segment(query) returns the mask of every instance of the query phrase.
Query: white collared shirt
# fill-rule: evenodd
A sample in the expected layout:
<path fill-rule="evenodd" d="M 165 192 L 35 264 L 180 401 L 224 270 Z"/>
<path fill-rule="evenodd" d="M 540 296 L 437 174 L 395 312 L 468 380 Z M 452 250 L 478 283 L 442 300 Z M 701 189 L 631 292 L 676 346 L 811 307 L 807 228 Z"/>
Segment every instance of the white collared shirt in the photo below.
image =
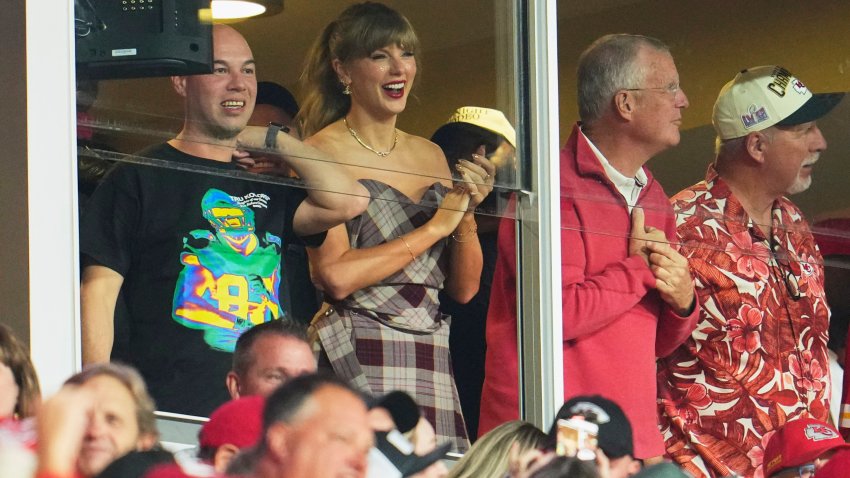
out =
<path fill-rule="evenodd" d="M 580 127 L 579 130 L 589 146 L 596 156 L 603 168 L 607 176 L 623 197 L 627 204 L 630 214 L 639 197 L 642 188 L 647 184 L 648 178 L 643 168 L 639 169 L 635 177 L 631 178 L 624 175 L 614 168 L 603 154 L 583 132 Z"/>

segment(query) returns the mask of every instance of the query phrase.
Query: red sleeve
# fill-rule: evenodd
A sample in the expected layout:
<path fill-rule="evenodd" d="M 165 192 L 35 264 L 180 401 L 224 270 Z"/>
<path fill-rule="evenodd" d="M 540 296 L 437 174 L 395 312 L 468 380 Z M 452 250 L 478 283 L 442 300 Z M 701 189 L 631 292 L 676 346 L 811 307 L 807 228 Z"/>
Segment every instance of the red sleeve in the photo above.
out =
<path fill-rule="evenodd" d="M 592 275 L 585 275 L 586 266 L 585 235 L 576 227 L 561 227 L 562 304 L 564 340 L 571 340 L 594 332 L 604 327 L 636 306 L 649 291 L 655 287 L 655 278 L 646 263 L 639 256 L 631 256 L 611 264 L 598 274 Z M 570 201 L 562 197 L 561 202 L 562 223 L 567 224 L 577 224 L 578 220 Z"/>
<path fill-rule="evenodd" d="M 655 347 L 657 357 L 663 358 L 671 354 L 675 349 L 689 338 L 695 328 L 700 316 L 700 306 L 698 296 L 695 291 L 695 305 L 691 313 L 685 317 L 680 316 L 669 307 L 668 305 L 664 304 L 660 315 Z"/>
<path fill-rule="evenodd" d="M 841 405 L 838 420 L 839 429 L 845 440 L 850 440 L 850 374 L 847 369 L 850 362 L 850 347 L 846 347 L 844 367 L 845 372 L 843 378 L 843 387 Z M 850 340 L 850 331 L 848 331 L 848 340 Z"/>
<path fill-rule="evenodd" d="M 694 285 L 694 305 L 690 314 L 685 317 L 680 316 L 665 303 L 662 306 L 656 337 L 655 349 L 657 357 L 665 357 L 671 354 L 675 349 L 689 338 L 699 320 L 700 312 L 699 296 Z M 671 245 L 681 253 L 680 242 L 675 223 L 675 216 L 671 213 L 665 226 L 665 234 L 671 241 Z"/>

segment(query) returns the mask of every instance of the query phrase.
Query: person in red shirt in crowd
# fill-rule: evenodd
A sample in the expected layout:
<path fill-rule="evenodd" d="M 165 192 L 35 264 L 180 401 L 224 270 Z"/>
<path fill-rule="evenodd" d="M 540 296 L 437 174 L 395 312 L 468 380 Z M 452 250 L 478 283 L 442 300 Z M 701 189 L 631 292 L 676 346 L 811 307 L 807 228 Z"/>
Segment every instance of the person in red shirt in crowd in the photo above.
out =
<path fill-rule="evenodd" d="M 34 417 L 41 403 L 40 387 L 37 375 L 26 348 L 15 336 L 9 327 L 0 323 L 0 476 L 6 477 L 31 476 L 36 464 L 35 452 L 36 434 Z"/>
<path fill-rule="evenodd" d="M 667 355 L 689 336 L 698 317 L 693 283 L 686 259 L 676 251 L 675 217 L 663 189 L 643 165 L 655 155 L 678 144 L 683 110 L 690 104 L 679 83 L 679 76 L 669 49 L 658 40 L 638 35 L 619 34 L 601 37 L 584 52 L 579 60 L 578 79 L 580 123 L 576 124 L 561 154 L 561 229 L 563 310 L 564 386 L 566 399 L 581 395 L 602 395 L 620 404 L 634 430 L 634 458 L 643 459 L 664 454 L 656 409 L 656 357 Z M 513 221 L 505 220 L 500 226 L 498 259 L 492 289 L 502 291 L 491 298 L 487 327 L 487 351 L 479 433 L 484 433 L 502 422 L 518 418 L 516 263 Z"/>

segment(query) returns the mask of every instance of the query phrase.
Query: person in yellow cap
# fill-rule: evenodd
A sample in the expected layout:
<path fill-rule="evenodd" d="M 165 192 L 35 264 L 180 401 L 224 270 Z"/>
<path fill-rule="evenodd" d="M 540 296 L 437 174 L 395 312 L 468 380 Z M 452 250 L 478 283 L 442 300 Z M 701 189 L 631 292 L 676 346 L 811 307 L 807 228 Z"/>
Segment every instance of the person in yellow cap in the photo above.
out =
<path fill-rule="evenodd" d="M 495 180 L 497 187 L 477 208 L 485 214 L 476 214 L 479 241 L 481 245 L 483 261 L 479 291 L 467 304 L 461 304 L 443 291 L 440 295 L 440 311 L 458 319 L 452 321 L 449 336 L 450 352 L 461 405 L 470 437 L 477 437 L 481 392 L 484 378 L 485 336 L 485 325 L 496 258 L 496 244 L 499 219 L 507 204 L 510 191 L 498 186 L 514 186 L 516 179 L 516 134 L 512 125 L 500 110 L 475 106 L 465 106 L 456 110 L 447 121 L 435 131 L 430 140 L 443 150 L 452 171 L 460 159 L 470 159 L 474 153 L 487 158 L 496 166 Z"/>

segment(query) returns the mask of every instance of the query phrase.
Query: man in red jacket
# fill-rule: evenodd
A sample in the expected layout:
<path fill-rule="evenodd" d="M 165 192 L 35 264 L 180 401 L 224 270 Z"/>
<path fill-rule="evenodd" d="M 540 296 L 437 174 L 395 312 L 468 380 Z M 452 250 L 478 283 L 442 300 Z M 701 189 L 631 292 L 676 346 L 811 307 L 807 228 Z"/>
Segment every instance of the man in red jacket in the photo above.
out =
<path fill-rule="evenodd" d="M 599 394 L 610 398 L 624 410 L 634 429 L 634 453 L 636 458 L 656 457 L 665 453 L 656 414 L 655 359 L 671 352 L 690 335 L 697 318 L 694 288 L 686 259 L 676 251 L 675 219 L 666 194 L 643 166 L 651 157 L 679 143 L 682 112 L 689 102 L 679 83 L 679 76 L 668 48 L 657 39 L 620 33 L 599 38 L 580 57 L 578 73 L 579 122 L 561 153 L 561 223 L 565 397 Z M 516 303 L 513 224 L 505 220 L 500 231 L 500 250 L 493 288 L 504 292 L 493 296 L 488 314 L 486 375 L 482 399 L 481 433 L 517 415 Z"/>

